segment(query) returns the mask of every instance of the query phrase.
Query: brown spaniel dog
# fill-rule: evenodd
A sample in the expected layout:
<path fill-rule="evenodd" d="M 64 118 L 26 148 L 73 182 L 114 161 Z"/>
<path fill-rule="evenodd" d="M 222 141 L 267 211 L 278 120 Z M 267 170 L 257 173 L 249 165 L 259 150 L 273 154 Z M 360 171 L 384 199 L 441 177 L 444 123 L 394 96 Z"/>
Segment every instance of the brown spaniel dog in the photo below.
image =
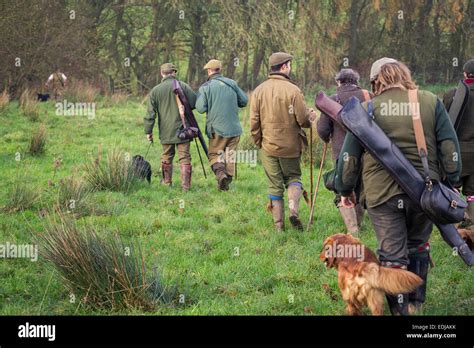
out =
<path fill-rule="evenodd" d="M 422 279 L 415 274 L 406 270 L 381 267 L 376 256 L 370 249 L 366 247 L 356 238 L 351 235 L 339 233 L 331 236 L 326 239 L 323 245 L 323 249 L 320 255 L 320 260 L 323 261 L 328 268 L 335 267 L 338 271 L 338 283 L 343 299 L 347 305 L 346 310 L 349 315 L 361 315 L 364 307 L 368 306 L 373 315 L 383 315 L 384 309 L 385 294 L 389 294 L 393 295 L 411 292 L 423 283 Z"/>
<path fill-rule="evenodd" d="M 465 229 L 458 229 L 458 231 L 460 234 L 463 240 L 466 241 L 467 244 L 471 250 L 474 250 L 474 232 L 473 230 Z"/>

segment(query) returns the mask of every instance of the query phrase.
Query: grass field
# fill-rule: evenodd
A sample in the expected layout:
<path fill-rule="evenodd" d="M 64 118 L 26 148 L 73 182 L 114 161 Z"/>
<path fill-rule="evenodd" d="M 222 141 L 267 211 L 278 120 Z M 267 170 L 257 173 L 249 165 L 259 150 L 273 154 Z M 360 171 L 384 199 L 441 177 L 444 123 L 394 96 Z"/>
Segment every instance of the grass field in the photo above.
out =
<path fill-rule="evenodd" d="M 204 179 L 194 144 L 192 150 L 194 173 L 191 192 L 183 193 L 180 188 L 179 167 L 175 162 L 174 185 L 170 188 L 160 186 L 158 173 L 161 148 L 157 142 L 147 157 L 155 171 L 151 185 L 141 183 L 128 193 L 104 191 L 92 193 L 88 199 L 102 214 L 79 217 L 78 224 L 92 223 L 105 233 L 118 232 L 125 240 L 134 239 L 141 243 L 149 271 L 155 267 L 166 285 L 177 290 L 174 301 L 146 314 L 179 315 L 344 315 L 344 306 L 337 284 L 336 272 L 325 268 L 318 258 L 325 237 L 345 230 L 334 205 L 332 194 L 322 187 L 317 208 L 317 221 L 312 229 L 303 233 L 288 228 L 285 233 L 277 233 L 272 229 L 271 215 L 266 212 L 266 180 L 260 161 L 255 168 L 245 164 L 238 165 L 238 178 L 228 192 L 219 192 L 207 166 L 208 180 Z M 6 206 L 10 200 L 9 193 L 14 184 L 19 182 L 39 192 L 39 199 L 28 209 L 18 212 L 0 211 L 0 243 L 34 244 L 34 237 L 43 230 L 45 221 L 38 213 L 44 208 L 52 206 L 56 189 L 48 185 L 49 180 L 55 183 L 71 175 L 80 176 L 85 162 L 100 149 L 107 151 L 116 147 L 131 155 L 145 154 L 147 147 L 142 125 L 146 107 L 136 100 L 113 105 L 102 100 L 97 103 L 95 118 L 56 115 L 53 102 L 41 103 L 40 121 L 33 122 L 21 113 L 15 101 L 0 113 L 0 177 L 1 187 L 0 206 Z M 0 315 L 71 314 L 90 315 L 114 313 L 93 310 L 71 301 L 71 297 L 53 268 L 40 258 L 37 263 L 24 259 L 0 259 Z M 425 315 L 474 315 L 474 275 L 441 239 L 435 230 L 432 236 L 432 253 L 436 266 L 430 273 Z M 46 126 L 47 141 L 45 154 L 32 156 L 26 153 L 32 132 L 42 123 Z M 377 242 L 367 216 L 361 236 L 362 241 L 374 250 Z M 305 185 L 309 188 L 309 165 L 305 163 L 303 177 Z M 309 212 L 308 206 L 302 203 L 301 215 L 306 224 Z M 60 156 L 63 164 L 55 170 L 54 159 Z M 138 311 L 126 311 L 118 314 L 143 314 Z M 246 135 L 249 123 L 244 122 Z M 244 138 L 241 143 L 249 145 Z"/>

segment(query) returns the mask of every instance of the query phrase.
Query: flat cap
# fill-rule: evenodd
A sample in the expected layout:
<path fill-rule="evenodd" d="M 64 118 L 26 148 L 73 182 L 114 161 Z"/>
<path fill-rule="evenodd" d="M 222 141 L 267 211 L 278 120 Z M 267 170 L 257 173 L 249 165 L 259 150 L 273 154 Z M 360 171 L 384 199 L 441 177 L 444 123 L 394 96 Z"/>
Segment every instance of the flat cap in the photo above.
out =
<path fill-rule="evenodd" d="M 205 69 L 221 69 L 222 67 L 222 62 L 216 59 L 212 59 L 202 68 Z"/>
<path fill-rule="evenodd" d="M 290 61 L 293 59 L 293 56 L 287 53 L 283 52 L 275 52 L 277 53 L 273 53 L 269 58 L 269 67 L 274 66 L 285 63 L 285 62 Z"/>
<path fill-rule="evenodd" d="M 344 82 L 349 81 L 354 83 L 358 83 L 360 76 L 357 72 L 351 69 L 342 69 L 335 75 L 335 80 L 338 81 Z"/>
<path fill-rule="evenodd" d="M 397 63 L 397 60 L 390 58 L 384 57 L 374 62 L 372 65 L 370 73 L 370 81 L 371 81 L 375 80 L 380 72 L 383 65 L 391 63 Z"/>
<path fill-rule="evenodd" d="M 468 74 L 474 74 L 474 59 L 470 59 L 464 64 L 463 71 L 467 73 Z"/>
<path fill-rule="evenodd" d="M 166 73 L 177 72 L 177 69 L 175 65 L 171 63 L 166 63 L 160 66 L 162 67 L 160 68 L 161 72 Z"/>

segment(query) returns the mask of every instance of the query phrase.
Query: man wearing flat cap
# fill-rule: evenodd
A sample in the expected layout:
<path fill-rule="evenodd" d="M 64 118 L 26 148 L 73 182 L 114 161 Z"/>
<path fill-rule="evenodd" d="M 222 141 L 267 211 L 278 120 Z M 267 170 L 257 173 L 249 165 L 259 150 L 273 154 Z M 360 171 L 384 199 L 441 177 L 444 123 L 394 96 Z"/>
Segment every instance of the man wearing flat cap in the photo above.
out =
<path fill-rule="evenodd" d="M 172 184 L 173 161 L 177 147 L 181 173 L 181 186 L 184 191 L 189 190 L 191 183 L 192 169 L 190 151 L 190 140 L 182 140 L 178 138 L 177 133 L 183 126 L 179 112 L 175 94 L 173 92 L 173 80 L 176 80 L 177 68 L 171 63 L 166 63 L 161 66 L 161 71 L 162 81 L 151 90 L 150 95 L 147 115 L 144 119 L 145 133 L 149 141 L 153 141 L 153 128 L 157 117 L 158 119 L 159 138 L 163 148 L 161 158 L 162 176 L 162 184 L 168 186 Z M 179 81 L 191 107 L 194 109 L 196 100 L 196 96 L 192 89 L 184 82 Z"/>
<path fill-rule="evenodd" d="M 462 187 L 462 192 L 467 198 L 468 203 L 467 216 L 465 220 L 460 225 L 461 228 L 474 228 L 474 59 L 469 59 L 463 67 L 464 78 L 456 88 L 449 91 L 444 96 L 443 101 L 451 116 L 454 111 L 457 115 L 456 130 L 458 137 L 461 150 L 462 166 L 462 172 L 460 182 L 455 186 Z M 455 99 L 458 104 L 456 108 L 453 104 Z M 463 94 L 455 98 L 455 94 Z"/>
<path fill-rule="evenodd" d="M 235 175 L 235 161 L 236 157 L 234 152 L 239 142 L 242 131 L 239 118 L 239 109 L 247 105 L 248 99 L 246 95 L 239 87 L 235 81 L 229 78 L 222 76 L 221 71 L 222 65 L 219 60 L 211 59 L 204 67 L 208 74 L 208 80 L 199 89 L 196 105 L 197 111 L 201 113 L 207 113 L 206 122 L 206 133 L 209 139 L 209 159 L 211 167 L 216 176 L 218 189 L 222 191 L 227 191 L 232 180 Z"/>
<path fill-rule="evenodd" d="M 316 115 L 314 110 L 307 108 L 301 91 L 289 78 L 293 56 L 283 52 L 272 53 L 269 59 L 269 64 L 271 71 L 268 79 L 257 87 L 252 94 L 250 106 L 250 119 L 251 135 L 255 144 L 259 148 L 264 169 L 269 182 L 268 189 L 269 204 L 268 208 L 272 213 L 275 228 L 279 231 L 284 230 L 284 197 L 285 187 L 288 191 L 288 197 L 290 216 L 290 224 L 299 230 L 303 229 L 298 212 L 300 199 L 303 193 L 300 162 L 302 152 L 306 149 L 307 139 L 302 127 L 309 128 Z"/>

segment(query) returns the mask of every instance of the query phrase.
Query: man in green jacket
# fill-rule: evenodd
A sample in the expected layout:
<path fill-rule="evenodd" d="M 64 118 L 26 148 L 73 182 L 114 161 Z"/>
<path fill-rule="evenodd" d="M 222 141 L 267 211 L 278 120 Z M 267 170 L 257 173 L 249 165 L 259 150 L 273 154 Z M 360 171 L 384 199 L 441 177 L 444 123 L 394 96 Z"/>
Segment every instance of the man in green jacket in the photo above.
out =
<path fill-rule="evenodd" d="M 342 194 L 341 202 L 344 207 L 352 208 L 355 204 L 354 191 L 361 173 L 364 186 L 365 200 L 369 217 L 372 221 L 378 242 L 378 255 L 382 267 L 406 269 L 416 274 L 424 280 L 424 284 L 410 294 L 389 295 L 387 298 L 392 314 L 406 315 L 419 312 L 425 299 L 428 272 L 430 261 L 430 250 L 429 239 L 434 225 L 420 208 L 417 202 L 413 202 L 392 177 L 377 160 L 364 150 L 352 133 L 347 133 L 338 161 L 336 181 L 336 190 Z M 408 90 L 416 90 L 416 86 L 407 67 L 402 63 L 390 58 L 382 58 L 372 65 L 370 76 L 375 97 L 370 103 L 374 120 L 419 172 L 423 174 L 423 167 L 416 144 L 411 108 L 404 107 L 409 103 Z M 461 171 L 460 149 L 457 137 L 442 102 L 432 92 L 417 90 L 417 96 L 419 110 L 427 146 L 430 177 L 435 180 L 440 180 L 444 174 L 451 183 L 458 182 Z M 366 102 L 362 104 L 367 111 L 369 104 Z"/>
<path fill-rule="evenodd" d="M 209 138 L 209 159 L 211 167 L 216 176 L 219 190 L 227 191 L 232 180 L 235 175 L 235 157 L 234 152 L 239 142 L 242 131 L 239 118 L 239 109 L 247 105 L 248 99 L 245 93 L 240 89 L 235 81 L 221 75 L 221 62 L 212 58 L 203 68 L 207 70 L 208 76 L 208 80 L 199 89 L 196 105 L 197 111 L 201 113 L 207 113 L 206 124 L 206 133 Z"/>
<path fill-rule="evenodd" d="M 284 230 L 284 194 L 286 188 L 288 196 L 289 219 L 292 226 L 303 231 L 303 226 L 299 217 L 299 203 L 304 191 L 302 186 L 301 173 L 301 155 L 307 146 L 307 139 L 303 128 L 309 128 L 316 117 L 314 110 L 307 107 L 302 92 L 290 78 L 292 55 L 284 52 L 275 52 L 269 58 L 269 64 L 271 71 L 267 80 L 261 83 L 253 92 L 250 105 L 250 128 L 252 139 L 259 149 L 265 173 L 268 179 L 268 196 L 269 200 L 268 209 L 272 214 L 275 230 L 280 231 Z"/>
<path fill-rule="evenodd" d="M 153 128 L 157 117 L 158 121 L 159 136 L 163 149 L 161 157 L 162 175 L 163 175 L 162 184 L 168 186 L 172 185 L 173 160 L 177 146 L 178 151 L 179 161 L 181 168 L 181 184 L 184 191 L 189 190 L 191 183 L 192 169 L 190 151 L 190 140 L 182 140 L 177 137 L 177 133 L 184 127 L 179 113 L 176 96 L 173 92 L 173 80 L 176 80 L 177 68 L 171 63 L 166 63 L 161 66 L 162 81 L 150 91 L 150 96 L 147 117 L 144 118 L 145 132 L 149 141 L 153 141 Z M 189 102 L 190 106 L 194 109 L 196 100 L 196 96 L 192 89 L 184 82 L 180 81 L 179 82 Z"/>

